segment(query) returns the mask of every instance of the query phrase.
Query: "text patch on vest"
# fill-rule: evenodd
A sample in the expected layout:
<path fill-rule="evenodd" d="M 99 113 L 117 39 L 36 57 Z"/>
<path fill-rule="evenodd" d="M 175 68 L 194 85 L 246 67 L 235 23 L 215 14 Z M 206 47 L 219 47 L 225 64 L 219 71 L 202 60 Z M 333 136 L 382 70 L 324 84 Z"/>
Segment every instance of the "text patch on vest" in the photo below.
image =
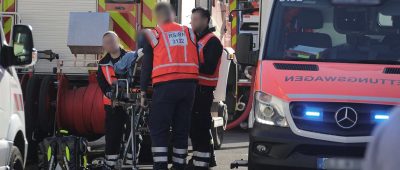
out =
<path fill-rule="evenodd" d="M 187 38 L 184 32 L 180 31 L 177 31 L 173 32 L 169 32 L 167 33 L 169 41 L 169 45 L 172 46 L 187 46 Z"/>

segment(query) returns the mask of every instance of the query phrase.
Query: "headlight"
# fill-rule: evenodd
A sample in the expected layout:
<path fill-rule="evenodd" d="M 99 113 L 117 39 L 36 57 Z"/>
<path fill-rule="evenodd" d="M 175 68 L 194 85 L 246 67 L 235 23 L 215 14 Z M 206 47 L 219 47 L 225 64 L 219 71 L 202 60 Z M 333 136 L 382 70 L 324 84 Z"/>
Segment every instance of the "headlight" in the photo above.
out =
<path fill-rule="evenodd" d="M 263 124 L 278 126 L 283 127 L 288 127 L 288 124 L 284 114 L 284 106 L 286 103 L 282 100 L 274 96 L 260 92 L 256 92 L 255 95 L 255 101 L 254 110 L 256 121 Z"/>

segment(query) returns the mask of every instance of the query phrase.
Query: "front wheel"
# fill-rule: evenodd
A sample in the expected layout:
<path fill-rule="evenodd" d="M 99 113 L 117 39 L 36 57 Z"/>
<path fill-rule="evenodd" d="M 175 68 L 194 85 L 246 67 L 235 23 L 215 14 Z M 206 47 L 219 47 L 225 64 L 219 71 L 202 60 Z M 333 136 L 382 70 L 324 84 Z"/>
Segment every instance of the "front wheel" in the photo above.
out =
<path fill-rule="evenodd" d="M 24 166 L 22 155 L 18 148 L 15 146 L 13 146 L 11 151 L 11 155 L 9 164 L 10 170 L 23 170 L 23 164 Z"/>

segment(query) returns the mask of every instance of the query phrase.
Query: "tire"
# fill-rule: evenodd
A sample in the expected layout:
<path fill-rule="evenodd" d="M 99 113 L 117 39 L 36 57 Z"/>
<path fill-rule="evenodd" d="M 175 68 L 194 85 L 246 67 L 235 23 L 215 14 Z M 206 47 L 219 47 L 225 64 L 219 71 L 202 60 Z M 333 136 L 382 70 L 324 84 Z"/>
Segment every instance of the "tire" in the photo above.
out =
<path fill-rule="evenodd" d="M 24 164 L 21 152 L 19 150 L 16 146 L 13 146 L 11 150 L 11 155 L 9 164 L 8 164 L 10 168 L 10 170 L 23 170 L 24 168 Z"/>
<path fill-rule="evenodd" d="M 40 124 L 38 124 L 38 128 L 40 132 L 40 136 L 43 137 L 47 137 L 52 135 L 54 131 L 55 113 L 55 108 L 51 104 L 55 99 L 56 93 L 55 88 L 53 83 L 53 79 L 51 76 L 47 76 L 45 77 L 44 77 L 41 83 L 40 88 L 38 100 L 38 122 L 40 122 Z"/>
<path fill-rule="evenodd" d="M 223 126 L 217 127 L 213 127 L 211 131 L 212 131 L 213 142 L 214 144 L 214 149 L 217 150 L 221 149 L 223 141 L 224 136 L 224 132 L 226 128 L 228 120 L 228 113 L 226 104 L 222 103 L 221 103 L 219 104 L 218 105 L 218 117 L 222 117 L 223 119 Z"/>
<path fill-rule="evenodd" d="M 221 127 L 216 127 L 212 128 L 212 134 L 214 146 L 214 149 L 217 150 L 221 149 L 224 137 L 224 130 L 223 126 L 219 126 Z"/>

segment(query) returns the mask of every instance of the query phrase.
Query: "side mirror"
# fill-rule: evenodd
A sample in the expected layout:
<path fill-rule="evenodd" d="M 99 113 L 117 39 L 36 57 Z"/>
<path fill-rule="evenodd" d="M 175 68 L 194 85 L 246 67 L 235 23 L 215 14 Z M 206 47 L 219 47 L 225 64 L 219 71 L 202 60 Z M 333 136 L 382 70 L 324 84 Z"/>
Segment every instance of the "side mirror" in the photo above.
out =
<path fill-rule="evenodd" d="M 237 41 L 236 56 L 238 63 L 245 65 L 249 65 L 253 66 L 256 65 L 258 57 L 257 52 L 254 52 L 253 49 L 253 35 L 250 33 L 243 33 L 238 35 Z"/>
<path fill-rule="evenodd" d="M 35 49 L 33 47 L 33 42 L 32 29 L 30 26 L 24 25 L 16 25 L 13 27 L 12 44 L 11 49 L 6 51 L 10 51 L 6 54 L 8 59 L 9 57 L 10 65 L 19 66 L 29 66 L 35 64 L 37 59 L 37 53 Z"/>

